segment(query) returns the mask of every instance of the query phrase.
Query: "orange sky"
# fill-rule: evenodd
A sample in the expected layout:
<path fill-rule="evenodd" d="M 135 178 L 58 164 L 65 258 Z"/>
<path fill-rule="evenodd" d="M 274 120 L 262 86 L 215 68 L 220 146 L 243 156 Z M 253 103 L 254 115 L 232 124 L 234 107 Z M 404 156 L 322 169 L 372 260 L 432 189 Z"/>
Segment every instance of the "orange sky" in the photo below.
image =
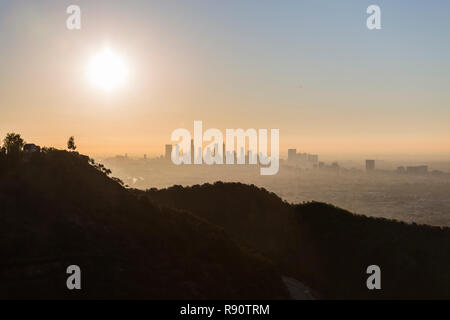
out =
<path fill-rule="evenodd" d="M 280 144 L 282 156 L 292 147 L 309 153 L 351 155 L 400 154 L 435 155 L 440 158 L 450 155 L 450 121 L 449 58 L 449 46 L 427 36 L 425 31 L 414 41 L 406 41 L 410 35 L 406 27 L 394 24 L 374 35 L 351 20 L 336 30 L 327 30 L 326 13 L 323 25 L 311 25 L 309 33 L 301 29 L 292 31 L 292 25 L 279 23 L 284 16 L 296 23 L 288 8 L 272 20 L 252 16 L 212 7 L 204 12 L 188 12 L 184 15 L 162 5 L 152 8 L 154 15 L 143 15 L 141 6 L 132 2 L 128 10 L 117 4 L 109 6 L 102 1 L 95 5 L 80 0 L 85 19 L 81 31 L 68 31 L 65 27 L 65 5 L 47 3 L 24 6 L 11 4 L 3 9 L 0 18 L 0 39 L 5 46 L 0 55 L 0 136 L 12 131 L 21 133 L 26 140 L 43 145 L 64 148 L 68 137 L 74 135 L 81 152 L 93 155 L 110 155 L 127 153 L 131 155 L 158 155 L 163 153 L 164 144 L 170 142 L 170 133 L 177 128 L 186 128 L 193 132 L 193 120 L 202 120 L 205 128 L 273 128 L 280 129 Z M 130 74 L 125 86 L 107 94 L 90 86 L 84 73 L 89 59 L 107 45 L 122 56 L 129 67 Z M 304 23 L 317 23 L 305 17 Z M 312 15 L 321 13 L 312 7 Z M 446 35 L 450 30 L 441 28 Z"/>

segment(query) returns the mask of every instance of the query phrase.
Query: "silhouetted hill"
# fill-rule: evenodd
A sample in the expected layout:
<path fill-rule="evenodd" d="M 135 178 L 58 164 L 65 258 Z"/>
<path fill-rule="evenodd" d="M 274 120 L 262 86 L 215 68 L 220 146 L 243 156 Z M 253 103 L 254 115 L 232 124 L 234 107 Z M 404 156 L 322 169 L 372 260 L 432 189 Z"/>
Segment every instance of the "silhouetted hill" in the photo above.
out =
<path fill-rule="evenodd" d="M 174 186 L 163 190 L 149 189 L 145 194 L 152 202 L 186 210 L 224 228 L 233 237 L 240 242 L 255 248 L 269 257 L 278 264 L 284 273 L 300 280 L 314 289 L 319 296 L 329 298 L 450 298 L 450 229 L 405 223 L 378 218 L 371 218 L 353 214 L 330 205 L 315 202 L 293 205 L 283 202 L 278 196 L 263 189 L 237 183 L 223 183 L 219 182 L 212 185 L 208 184 L 189 187 Z M 381 279 L 382 290 L 369 291 L 366 286 L 366 268 L 373 264 L 381 266 Z M 135 190 L 136 194 L 144 195 L 143 192 Z"/>
<path fill-rule="evenodd" d="M 137 199 L 136 195 L 108 177 L 99 166 L 94 167 L 88 157 L 64 151 L 46 149 L 21 161 L 0 159 L 0 298 L 79 298 L 220 299 L 275 299 L 287 297 L 287 291 L 282 283 L 280 275 L 268 260 L 231 240 L 223 230 L 186 212 L 152 205 L 146 198 Z M 79 265 L 82 271 L 82 291 L 69 291 L 66 287 L 66 267 L 72 264 Z"/>
<path fill-rule="evenodd" d="M 331 298 L 450 298 L 450 229 L 417 225 L 356 215 L 330 205 L 315 202 L 293 205 L 283 202 L 278 196 L 263 189 L 237 183 L 219 183 L 188 187 L 175 186 L 167 189 L 142 191 L 125 189 L 118 180 L 108 178 L 108 170 L 77 153 L 45 149 L 40 153 L 14 158 L 0 157 L 0 298 L 121 298 L 178 299 L 265 298 L 270 299 L 287 298 L 287 292 L 281 280 L 281 275 L 292 277 L 312 287 L 318 297 Z M 66 267 L 73 263 L 82 268 L 82 291 L 66 290 Z M 380 265 L 382 273 L 382 291 L 369 291 L 366 287 L 366 267 L 373 264 Z"/>

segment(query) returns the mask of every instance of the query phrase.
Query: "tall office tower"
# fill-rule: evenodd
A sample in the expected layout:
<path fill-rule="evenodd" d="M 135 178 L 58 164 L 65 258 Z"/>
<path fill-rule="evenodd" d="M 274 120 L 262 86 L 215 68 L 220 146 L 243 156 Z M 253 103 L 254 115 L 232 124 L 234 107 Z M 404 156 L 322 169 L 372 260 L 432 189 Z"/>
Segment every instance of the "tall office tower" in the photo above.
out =
<path fill-rule="evenodd" d="M 210 147 L 208 146 L 206 149 L 206 153 L 204 159 L 205 163 L 210 164 L 212 161 L 212 151 Z"/>
<path fill-rule="evenodd" d="M 190 156 L 191 160 L 191 164 L 194 164 L 195 154 L 194 141 L 195 140 L 191 139 L 191 151 L 190 149 L 191 154 Z"/>
<path fill-rule="evenodd" d="M 227 152 L 226 150 L 226 156 L 224 160 L 224 163 L 229 164 L 233 163 L 234 165 L 234 152 L 228 150 Z"/>
<path fill-rule="evenodd" d="M 249 149 L 248 154 L 248 164 L 254 164 L 256 163 L 256 159 L 254 159 L 254 154 L 251 149 L 250 151 Z"/>
<path fill-rule="evenodd" d="M 375 169 L 375 160 L 366 160 L 366 169 L 367 171 L 371 171 Z"/>
<path fill-rule="evenodd" d="M 179 160 L 180 156 L 180 144 L 177 144 L 175 147 L 175 151 L 176 159 L 178 158 Z"/>
<path fill-rule="evenodd" d="M 215 143 L 214 146 L 214 157 L 216 157 L 219 153 L 219 147 L 217 143 Z"/>
<path fill-rule="evenodd" d="M 166 144 L 165 147 L 165 159 L 167 160 L 171 160 L 172 149 L 172 145 L 170 144 Z"/>
<path fill-rule="evenodd" d="M 245 164 L 245 154 L 244 147 L 242 147 L 241 146 L 240 151 L 239 157 L 237 163 L 240 164 Z"/>

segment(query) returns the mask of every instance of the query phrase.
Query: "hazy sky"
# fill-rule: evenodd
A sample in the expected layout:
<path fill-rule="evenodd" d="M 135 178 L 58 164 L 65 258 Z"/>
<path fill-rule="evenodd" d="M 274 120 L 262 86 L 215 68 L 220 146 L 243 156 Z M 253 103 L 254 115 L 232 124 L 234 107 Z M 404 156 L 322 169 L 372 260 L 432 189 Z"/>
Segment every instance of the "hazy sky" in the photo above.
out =
<path fill-rule="evenodd" d="M 124 153 L 132 155 L 161 155 L 173 129 L 184 127 L 193 131 L 193 120 L 203 120 L 204 128 L 279 128 L 282 155 L 289 146 L 311 153 L 380 155 L 395 154 L 450 155 L 450 1 L 322 1 L 212 0 L 146 1 L 40 1 L 1 0 L 0 5 L 0 136 L 12 131 L 21 133 L 27 141 L 63 149 L 70 134 L 75 136 L 81 152 L 97 155 Z M 125 86 L 107 94 L 89 85 L 84 70 L 89 60 L 107 45 L 123 57 L 130 69 L 130 76 Z M 77 31 L 66 30 L 66 8 L 72 4 L 80 5 L 82 12 L 82 29 Z M 369 31 L 366 27 L 366 8 L 371 4 L 380 5 L 382 12 L 382 30 Z"/>

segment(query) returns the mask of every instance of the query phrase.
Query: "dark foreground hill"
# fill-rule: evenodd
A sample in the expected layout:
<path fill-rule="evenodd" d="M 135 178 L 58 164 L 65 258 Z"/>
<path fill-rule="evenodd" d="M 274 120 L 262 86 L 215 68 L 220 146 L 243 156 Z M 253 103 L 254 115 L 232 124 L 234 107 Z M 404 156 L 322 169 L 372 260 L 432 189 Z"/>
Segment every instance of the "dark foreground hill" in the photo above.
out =
<path fill-rule="evenodd" d="M 89 161 L 88 157 L 59 150 L 44 150 L 40 153 L 9 159 L 0 156 L 0 298 L 112 298 L 187 299 L 280 299 L 289 297 L 280 276 L 295 278 L 313 288 L 317 297 L 328 298 L 450 298 L 450 229 L 416 225 L 355 215 L 341 209 L 322 203 L 289 204 L 263 189 L 241 184 L 219 183 L 185 188 L 177 186 L 168 189 L 143 191 L 126 189 L 116 180 L 108 178 L 108 170 Z M 380 265 L 382 274 L 382 290 L 370 292 L 366 286 L 366 267 L 373 264 Z M 82 268 L 82 291 L 69 291 L 66 287 L 66 267 L 73 264 Z"/>
<path fill-rule="evenodd" d="M 44 150 L 25 159 L 9 161 L 3 157 L 0 162 L 0 298 L 132 298 L 155 299 L 278 299 L 287 298 L 287 291 L 281 280 L 281 276 L 267 259 L 236 243 L 221 229 L 186 212 L 152 205 L 146 198 L 138 199 L 135 194 L 124 188 L 116 181 L 110 179 L 100 167 L 94 167 L 85 156 L 58 150 Z M 80 266 L 82 271 L 82 291 L 69 291 L 66 287 L 66 267 L 73 264 Z"/>
<path fill-rule="evenodd" d="M 257 249 L 277 263 L 285 274 L 298 279 L 313 288 L 321 298 L 401 298 L 443 298 L 450 299 L 450 228 L 412 225 L 396 221 L 355 215 L 333 206 L 321 203 L 310 203 L 291 205 L 283 201 L 277 196 L 257 187 L 234 183 L 224 183 L 218 182 L 213 185 L 207 184 L 200 186 L 186 187 L 176 186 L 161 190 L 135 191 L 135 193 L 146 197 L 155 203 L 187 210 L 200 217 L 222 227 L 237 241 Z M 381 290 L 368 291 L 366 284 L 368 276 L 365 271 L 369 265 L 378 265 L 381 269 Z"/>

